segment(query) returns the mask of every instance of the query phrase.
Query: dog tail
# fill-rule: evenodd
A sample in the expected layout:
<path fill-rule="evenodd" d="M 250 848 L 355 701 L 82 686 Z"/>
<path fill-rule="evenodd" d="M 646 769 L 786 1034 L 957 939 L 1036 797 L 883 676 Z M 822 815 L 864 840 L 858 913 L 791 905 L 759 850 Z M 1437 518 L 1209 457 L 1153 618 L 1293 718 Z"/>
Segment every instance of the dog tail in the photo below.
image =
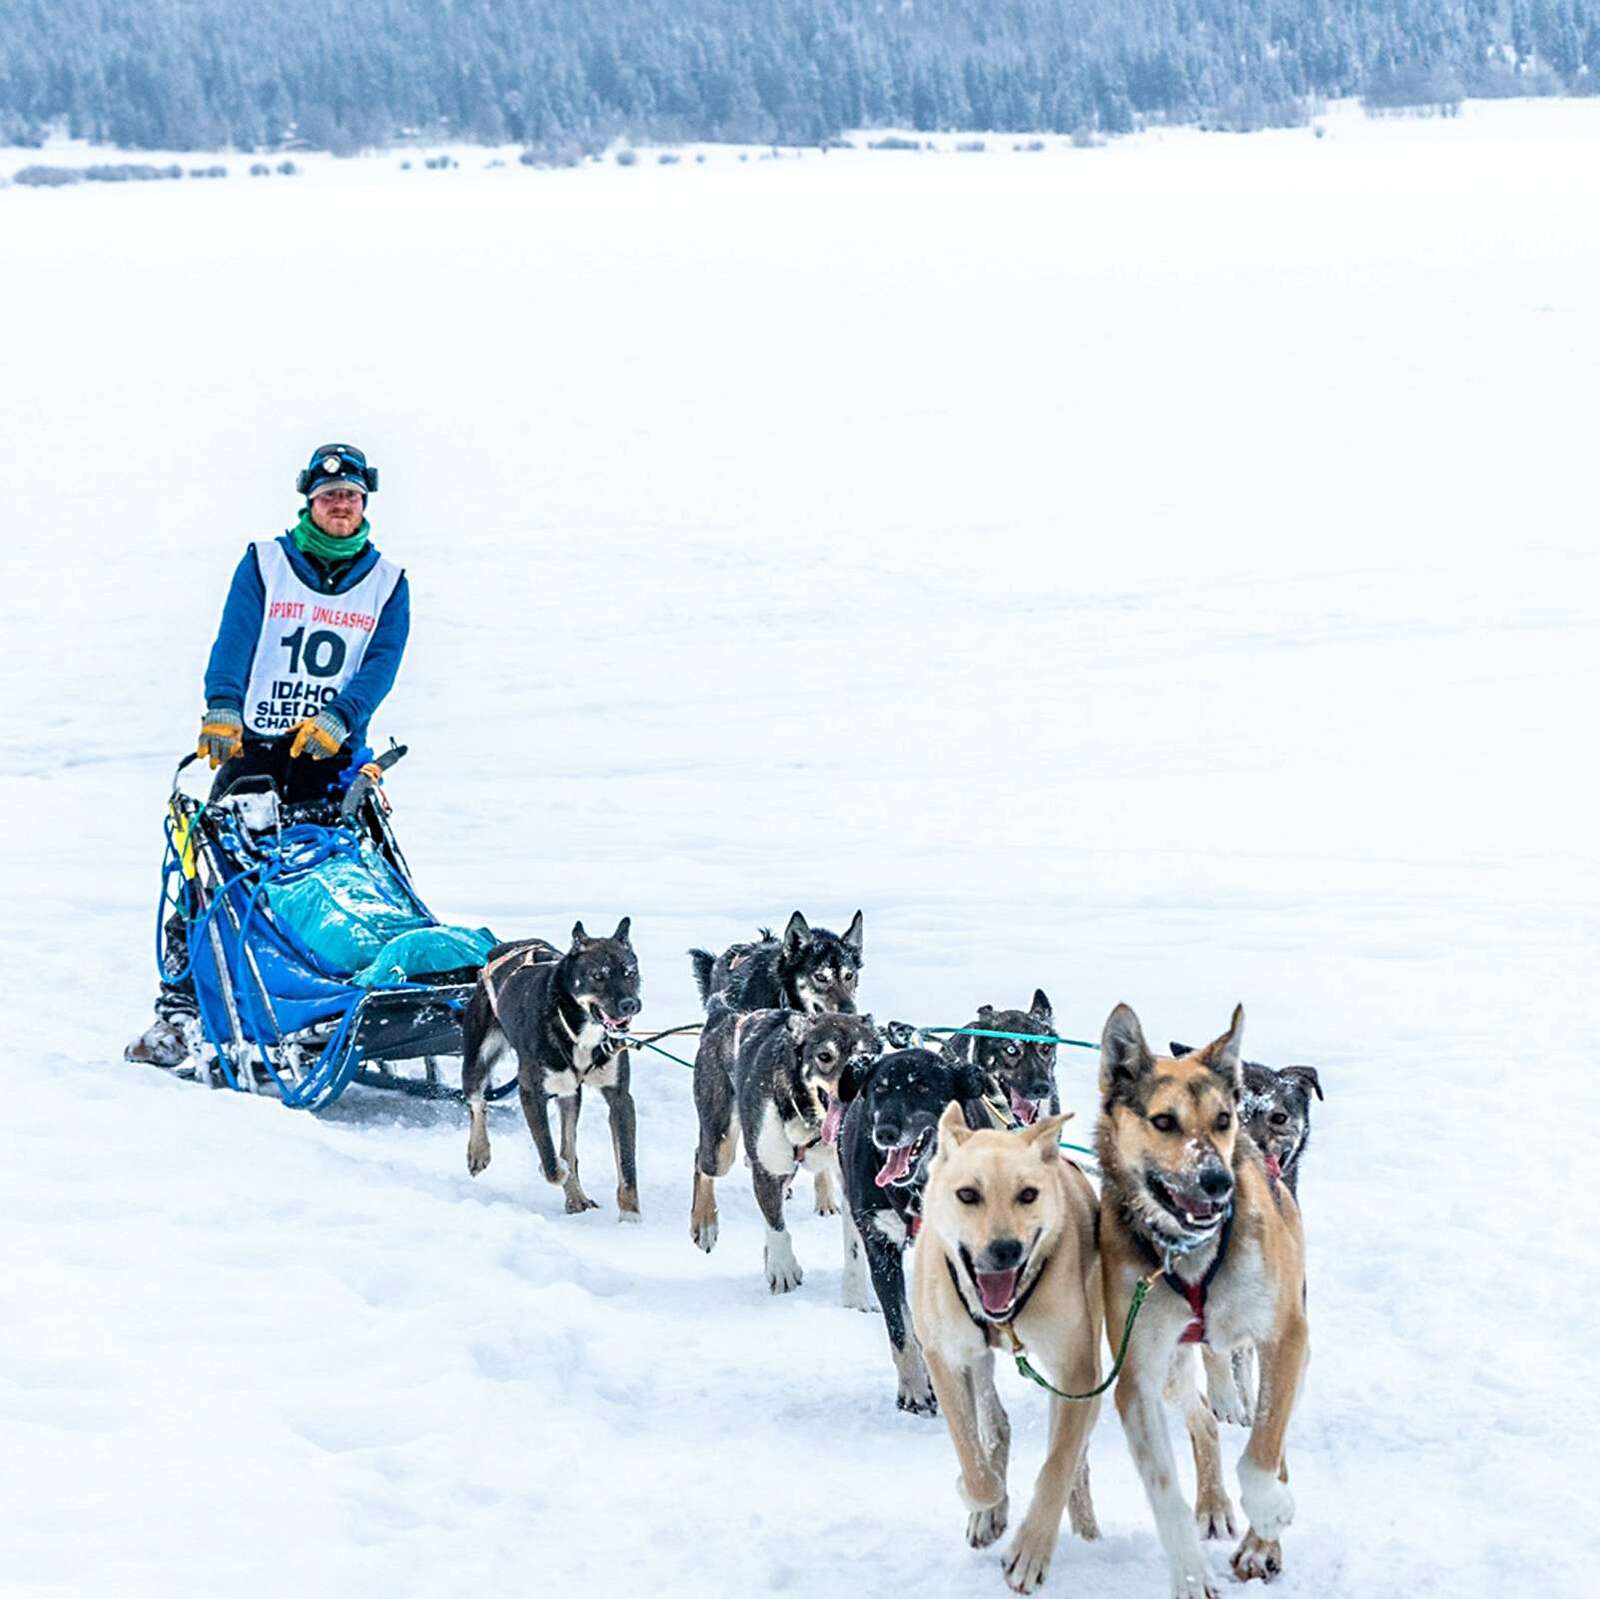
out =
<path fill-rule="evenodd" d="M 693 948 L 688 952 L 692 963 L 695 979 L 703 1004 L 708 1004 L 711 994 L 711 983 L 716 957 L 710 952 L 703 949 Z"/>

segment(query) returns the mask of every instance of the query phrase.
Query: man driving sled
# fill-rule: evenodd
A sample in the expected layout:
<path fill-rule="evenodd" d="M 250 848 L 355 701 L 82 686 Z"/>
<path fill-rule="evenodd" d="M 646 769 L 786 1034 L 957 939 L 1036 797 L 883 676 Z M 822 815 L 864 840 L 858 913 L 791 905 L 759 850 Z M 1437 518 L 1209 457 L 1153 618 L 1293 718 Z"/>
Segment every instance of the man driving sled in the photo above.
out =
<path fill-rule="evenodd" d="M 409 633 L 409 591 L 405 574 L 372 546 L 365 502 L 377 488 L 378 472 L 353 445 L 320 446 L 295 481 L 306 502 L 294 527 L 277 539 L 251 544 L 234 574 L 205 675 L 206 705 L 196 750 L 217 772 L 211 795 L 218 798 L 242 777 L 270 776 L 286 805 L 337 797 L 348 784 L 354 754 L 363 748 L 368 721 L 395 681 Z M 191 986 L 162 984 L 153 1025 L 125 1052 L 127 1059 L 161 1065 L 179 1065 L 188 1051 L 174 1020 L 195 1013 Z M 173 940 L 169 928 L 169 970 L 179 970 L 186 958 L 182 937 Z"/>

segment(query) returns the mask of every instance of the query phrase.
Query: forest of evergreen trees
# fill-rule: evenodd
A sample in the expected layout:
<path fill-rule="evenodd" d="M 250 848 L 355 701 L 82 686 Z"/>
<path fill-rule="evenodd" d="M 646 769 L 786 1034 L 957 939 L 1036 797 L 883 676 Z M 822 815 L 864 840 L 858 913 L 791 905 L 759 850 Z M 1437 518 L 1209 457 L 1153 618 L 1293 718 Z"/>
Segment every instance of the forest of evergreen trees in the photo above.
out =
<path fill-rule="evenodd" d="M 0 0 L 0 143 L 33 143 L 54 129 L 130 148 L 267 150 L 295 143 L 346 152 L 407 136 L 593 145 L 617 136 L 810 144 L 858 127 L 1116 133 L 1150 120 L 1246 127 L 1294 119 L 1307 96 L 1388 95 L 1392 103 L 1480 94 L 1590 92 L 1600 71 L 1600 0 L 133 0 Z"/>

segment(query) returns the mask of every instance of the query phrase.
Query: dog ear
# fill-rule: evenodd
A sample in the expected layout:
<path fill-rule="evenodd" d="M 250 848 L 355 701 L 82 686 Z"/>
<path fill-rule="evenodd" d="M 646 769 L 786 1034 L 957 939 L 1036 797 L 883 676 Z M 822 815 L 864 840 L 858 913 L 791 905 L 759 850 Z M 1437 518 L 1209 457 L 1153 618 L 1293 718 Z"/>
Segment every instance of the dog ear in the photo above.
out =
<path fill-rule="evenodd" d="M 1049 998 L 1042 989 L 1036 989 L 1029 1014 L 1036 1020 L 1047 1026 L 1051 1026 L 1053 1022 L 1053 1012 Z"/>
<path fill-rule="evenodd" d="M 879 1056 L 868 1061 L 859 1063 L 853 1059 L 849 1060 L 838 1079 L 836 1097 L 842 1103 L 847 1103 L 864 1092 L 883 1057 Z"/>
<path fill-rule="evenodd" d="M 1325 1097 L 1321 1088 L 1319 1076 L 1316 1068 L 1302 1065 L 1292 1065 L 1281 1069 L 1279 1076 L 1299 1080 L 1308 1086 L 1315 1094 L 1318 1100 L 1324 1100 Z"/>
<path fill-rule="evenodd" d="M 1194 1047 L 1174 1041 L 1169 1041 L 1169 1050 L 1174 1058 L 1179 1058 L 1193 1052 Z"/>
<path fill-rule="evenodd" d="M 631 924 L 631 917 L 625 915 L 619 923 L 613 936 L 614 940 L 625 944 L 629 942 L 629 936 Z"/>
<path fill-rule="evenodd" d="M 991 1078 L 972 1061 L 957 1060 L 949 1062 L 955 1071 L 954 1081 L 957 1097 L 964 1102 L 981 1100 L 991 1092 Z M 992 1086 L 998 1089 L 998 1083 Z"/>
<path fill-rule="evenodd" d="M 791 960 L 796 959 L 811 936 L 809 926 L 801 911 L 796 910 L 787 923 L 783 936 L 783 956 Z"/>
<path fill-rule="evenodd" d="M 858 908 L 840 941 L 859 964 L 863 958 L 863 913 Z"/>
<path fill-rule="evenodd" d="M 1071 1112 L 1043 1117 L 1030 1126 L 1021 1129 L 1017 1135 L 1027 1144 L 1035 1147 L 1042 1160 L 1049 1162 L 1060 1158 L 1059 1133 L 1064 1123 L 1071 1118 Z"/>
<path fill-rule="evenodd" d="M 946 1106 L 939 1120 L 937 1153 L 944 1156 L 963 1146 L 972 1135 L 972 1131 L 967 1125 L 961 1102 L 952 1099 Z"/>
<path fill-rule="evenodd" d="M 1126 1090 L 1153 1067 L 1153 1059 L 1136 1015 L 1127 1004 L 1117 1004 L 1104 1025 L 1101 1043 L 1101 1096 L 1106 1103 L 1126 1097 Z"/>
<path fill-rule="evenodd" d="M 810 1016 L 805 1012 L 791 1009 L 783 1012 L 785 1020 L 784 1025 L 791 1039 L 798 1045 L 804 1043 L 809 1030 Z"/>
<path fill-rule="evenodd" d="M 574 923 L 572 935 L 572 945 L 574 952 L 587 941 L 587 935 L 581 920 Z"/>
<path fill-rule="evenodd" d="M 978 1007 L 977 1015 L 980 1022 L 986 1025 L 992 1020 L 995 1014 L 994 1006 L 987 1004 L 983 1004 Z"/>
<path fill-rule="evenodd" d="M 1236 1005 L 1228 1032 L 1209 1043 L 1200 1051 L 1200 1055 L 1212 1071 L 1232 1083 L 1236 1096 L 1243 1093 L 1243 1068 L 1240 1054 L 1244 1027 L 1244 1014 L 1242 1005 Z"/>

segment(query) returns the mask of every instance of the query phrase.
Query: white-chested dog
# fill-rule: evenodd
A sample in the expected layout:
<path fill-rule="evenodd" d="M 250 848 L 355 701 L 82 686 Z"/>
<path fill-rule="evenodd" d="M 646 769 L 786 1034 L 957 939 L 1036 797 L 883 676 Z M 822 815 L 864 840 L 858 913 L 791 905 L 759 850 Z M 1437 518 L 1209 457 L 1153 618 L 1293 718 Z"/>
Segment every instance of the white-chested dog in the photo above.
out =
<path fill-rule="evenodd" d="M 1102 1040 L 1100 1119 L 1096 1144 L 1103 1177 L 1100 1237 L 1107 1314 L 1112 1328 L 1122 1327 L 1138 1281 L 1151 1276 L 1154 1282 L 1134 1329 L 1114 1397 L 1168 1557 L 1173 1599 L 1217 1599 L 1197 1530 L 1212 1538 L 1233 1530 L 1233 1513 L 1223 1486 L 1216 1419 L 1196 1389 L 1189 1344 L 1226 1352 L 1254 1343 L 1260 1356 L 1261 1382 L 1251 1435 L 1238 1467 L 1242 1507 L 1250 1524 L 1231 1561 L 1236 1577 L 1271 1579 L 1283 1568 L 1279 1535 L 1293 1520 L 1294 1501 L 1286 1485 L 1285 1436 L 1308 1356 L 1304 1242 L 1296 1199 L 1285 1185 L 1270 1181 L 1257 1145 L 1239 1134 L 1243 1011 L 1237 1008 L 1227 1034 L 1177 1059 L 1151 1053 L 1133 1010 L 1119 1004 L 1106 1023 Z M 1180 1492 L 1163 1407 L 1167 1397 L 1184 1411 L 1196 1463 L 1197 1497 L 1193 1518 Z"/>
<path fill-rule="evenodd" d="M 1085 1176 L 1061 1157 L 1058 1140 L 1064 1116 L 1049 1116 L 1018 1132 L 970 1131 L 959 1105 L 951 1104 L 940 1119 L 938 1147 L 929 1170 L 913 1274 L 912 1321 L 960 1463 L 959 1491 L 968 1508 L 967 1539 L 974 1548 L 992 1544 L 1007 1528 L 1009 1423 L 994 1384 L 994 1350 L 1025 1349 L 1035 1369 L 1066 1393 L 1085 1393 L 1097 1386 L 1103 1322 L 1101 1275 L 1095 1240 L 1097 1199 Z M 1035 1485 L 1033 1500 L 1004 1560 L 1006 1580 L 1017 1592 L 1032 1592 L 1047 1575 L 1064 1509 L 1070 1505 L 1073 1530 L 1087 1538 L 1098 1537 L 1089 1490 L 1086 1451 L 1099 1400 L 1070 1401 L 1052 1397 L 1048 1453 Z"/>

